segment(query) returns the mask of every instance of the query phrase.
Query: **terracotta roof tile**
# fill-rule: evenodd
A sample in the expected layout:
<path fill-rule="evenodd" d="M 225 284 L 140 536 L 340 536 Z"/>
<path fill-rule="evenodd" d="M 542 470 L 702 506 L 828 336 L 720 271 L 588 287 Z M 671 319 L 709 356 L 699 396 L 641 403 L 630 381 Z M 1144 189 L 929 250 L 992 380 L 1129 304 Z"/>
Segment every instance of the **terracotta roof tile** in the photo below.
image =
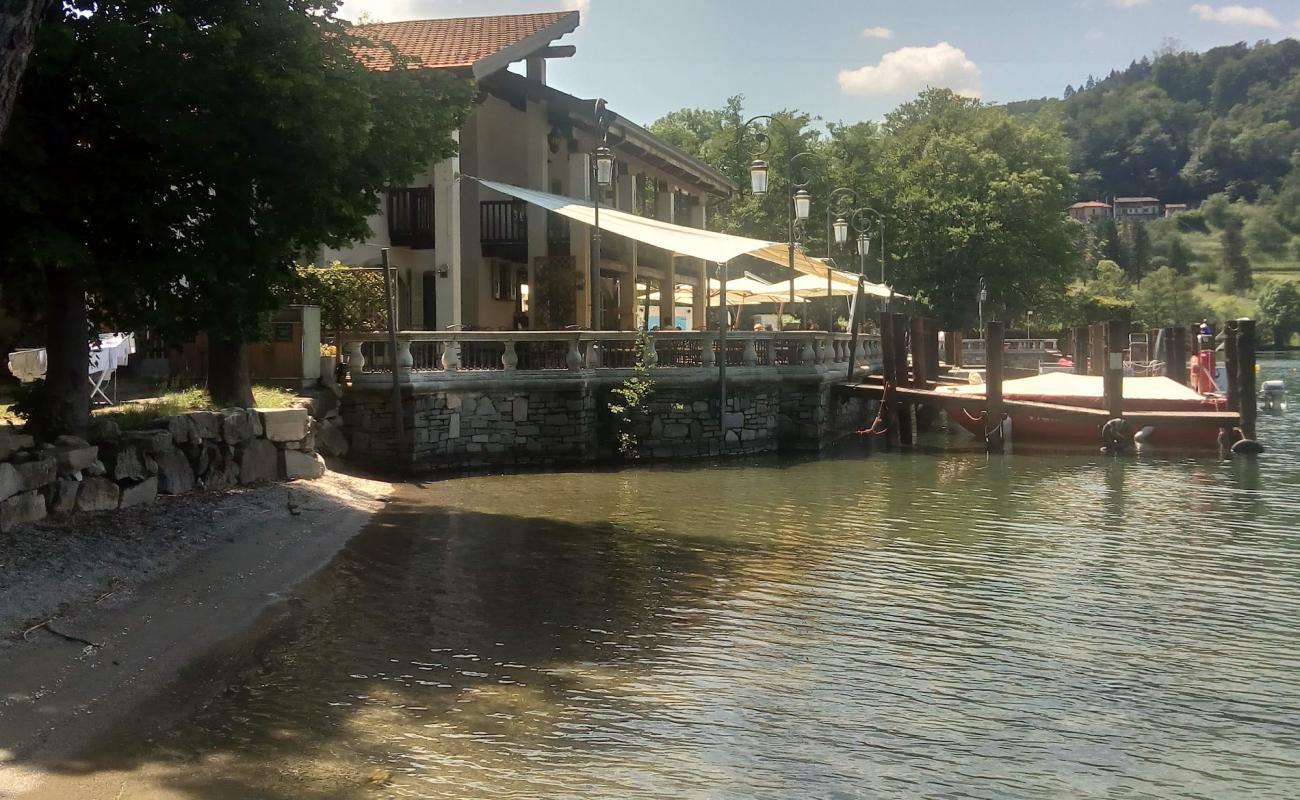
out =
<path fill-rule="evenodd" d="M 513 45 L 576 12 L 551 12 L 515 15 L 489 16 L 418 20 L 357 26 L 351 32 L 357 36 L 392 45 L 400 55 L 416 59 L 421 67 L 432 68 L 466 67 Z M 357 55 L 372 70 L 392 70 L 393 60 L 388 49 L 380 46 L 356 48 Z"/>
<path fill-rule="evenodd" d="M 1107 203 L 1096 201 L 1085 201 L 1076 203 L 1069 207 L 1072 209 L 1095 208 L 1110 208 L 1111 206 Z"/>

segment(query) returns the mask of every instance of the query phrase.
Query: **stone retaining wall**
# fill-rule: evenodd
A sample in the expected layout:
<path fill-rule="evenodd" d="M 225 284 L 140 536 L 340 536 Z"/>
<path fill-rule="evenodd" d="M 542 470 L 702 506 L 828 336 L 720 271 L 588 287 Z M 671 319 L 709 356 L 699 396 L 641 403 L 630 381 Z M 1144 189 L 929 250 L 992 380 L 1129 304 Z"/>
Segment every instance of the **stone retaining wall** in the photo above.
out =
<path fill-rule="evenodd" d="M 149 430 L 122 432 L 110 420 L 97 420 L 86 439 L 65 436 L 43 444 L 13 429 L 0 428 L 0 532 L 50 515 L 105 511 L 153 502 L 159 494 L 182 494 L 193 491 L 221 491 L 242 484 L 319 477 L 326 468 L 315 447 L 315 424 L 305 408 L 267 409 L 231 409 L 215 412 L 197 411 L 158 419 Z"/>
<path fill-rule="evenodd" d="M 630 424 L 623 424 L 608 408 L 622 380 L 603 377 L 526 376 L 513 378 L 471 375 L 434 386 L 403 386 L 403 422 L 407 437 L 400 443 L 394 435 L 391 392 L 374 387 L 348 387 L 341 404 L 351 459 L 375 468 L 416 472 L 472 467 L 593 462 L 618 457 L 621 434 L 630 435 L 637 458 L 674 459 L 820 449 L 839 434 L 867 426 L 869 409 L 859 401 L 841 403 L 831 398 L 832 379 L 813 367 L 799 375 L 742 375 L 729 382 L 727 412 L 718 415 L 719 392 L 716 374 L 692 376 L 682 370 L 656 377 L 645 413 L 635 414 Z"/>

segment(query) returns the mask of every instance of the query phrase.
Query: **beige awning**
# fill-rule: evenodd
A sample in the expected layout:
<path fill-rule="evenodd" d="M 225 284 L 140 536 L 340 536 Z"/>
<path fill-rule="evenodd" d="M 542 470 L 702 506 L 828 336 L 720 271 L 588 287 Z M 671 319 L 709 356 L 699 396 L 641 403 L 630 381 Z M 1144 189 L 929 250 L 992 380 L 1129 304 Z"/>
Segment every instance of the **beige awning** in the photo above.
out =
<path fill-rule="evenodd" d="M 675 253 L 715 263 L 726 263 L 742 255 L 750 255 L 779 265 L 790 266 L 788 245 L 683 226 L 609 208 L 602 207 L 599 212 L 601 229 Z M 562 196 L 461 174 L 465 178 L 469 178 L 494 191 L 519 199 L 587 225 L 595 225 L 596 208 L 591 201 Z M 794 269 L 807 275 L 819 277 L 824 282 L 830 272 L 833 280 L 847 276 L 856 285 L 858 276 L 833 269 L 820 260 L 796 251 L 794 259 Z M 866 294 L 883 297 L 891 296 L 888 287 L 866 282 Z M 774 293 L 789 289 L 789 281 L 773 284 Z M 729 290 L 734 282 L 728 281 Z"/>

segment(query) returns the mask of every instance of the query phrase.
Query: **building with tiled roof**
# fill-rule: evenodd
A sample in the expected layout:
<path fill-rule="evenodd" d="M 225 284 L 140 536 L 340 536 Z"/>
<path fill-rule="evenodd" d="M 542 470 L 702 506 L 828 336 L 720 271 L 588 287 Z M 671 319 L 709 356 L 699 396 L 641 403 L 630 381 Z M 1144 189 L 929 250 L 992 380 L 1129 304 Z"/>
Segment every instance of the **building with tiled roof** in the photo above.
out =
<path fill-rule="evenodd" d="M 1085 201 L 1072 204 L 1067 211 L 1071 218 L 1084 222 L 1100 219 L 1110 218 L 1112 214 L 1112 205 L 1098 201 Z"/>
<path fill-rule="evenodd" d="M 1113 201 L 1114 215 L 1117 220 L 1128 221 L 1145 221 L 1159 218 L 1161 214 L 1161 206 L 1159 198 L 1149 197 L 1115 197 Z"/>
<path fill-rule="evenodd" d="M 371 240 L 341 249 L 325 249 L 319 257 L 351 264 L 375 264 L 384 246 L 399 274 L 399 322 L 404 329 L 442 330 L 450 326 L 491 329 L 584 327 L 592 319 L 591 292 L 579 289 L 592 272 L 589 228 L 511 199 L 460 175 L 469 175 L 577 198 L 591 197 L 591 154 L 599 143 L 596 100 L 574 97 L 547 84 L 547 64 L 550 59 L 574 57 L 577 48 L 558 42 L 579 26 L 579 12 L 561 12 L 419 20 L 356 26 L 352 32 L 368 42 L 356 48 L 357 57 L 372 70 L 387 71 L 395 68 L 448 70 L 472 80 L 479 90 L 471 114 L 459 132 L 459 156 L 432 164 L 408 186 L 391 188 L 371 219 Z M 725 176 L 606 107 L 601 119 L 609 126 L 605 142 L 616 158 L 613 186 L 602 193 L 602 204 L 682 224 L 704 227 L 706 197 L 731 193 L 736 188 Z M 706 266 L 603 233 L 599 274 L 605 300 L 601 313 L 605 329 L 633 330 L 651 316 L 651 309 L 640 309 L 637 298 L 647 286 L 690 286 L 693 298 L 688 315 L 702 322 L 708 304 Z M 652 312 L 660 319 L 681 319 L 682 309 L 673 307 L 675 292 L 667 291 L 663 307 Z M 542 319 L 541 308 L 573 310 L 566 319 Z"/>

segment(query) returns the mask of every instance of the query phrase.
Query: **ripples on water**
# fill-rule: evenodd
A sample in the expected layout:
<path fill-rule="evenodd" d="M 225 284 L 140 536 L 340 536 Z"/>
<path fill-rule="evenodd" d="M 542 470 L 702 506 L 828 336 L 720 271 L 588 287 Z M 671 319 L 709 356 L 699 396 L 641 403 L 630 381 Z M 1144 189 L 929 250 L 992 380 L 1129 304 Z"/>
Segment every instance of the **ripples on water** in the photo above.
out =
<path fill-rule="evenodd" d="M 565 798 L 662 797 L 1292 798 L 1300 794 L 1300 495 L 1300 423 L 1295 415 L 1260 422 L 1270 452 L 1258 462 L 1027 454 L 988 459 L 961 437 L 937 437 L 943 449 L 899 456 L 468 478 L 412 490 L 319 581 L 298 628 L 264 647 L 231 689 L 122 759 L 175 766 L 166 783 L 188 796 L 546 797 Z M 1300 376 L 1290 363 L 1271 363 L 1299 391 Z"/>

